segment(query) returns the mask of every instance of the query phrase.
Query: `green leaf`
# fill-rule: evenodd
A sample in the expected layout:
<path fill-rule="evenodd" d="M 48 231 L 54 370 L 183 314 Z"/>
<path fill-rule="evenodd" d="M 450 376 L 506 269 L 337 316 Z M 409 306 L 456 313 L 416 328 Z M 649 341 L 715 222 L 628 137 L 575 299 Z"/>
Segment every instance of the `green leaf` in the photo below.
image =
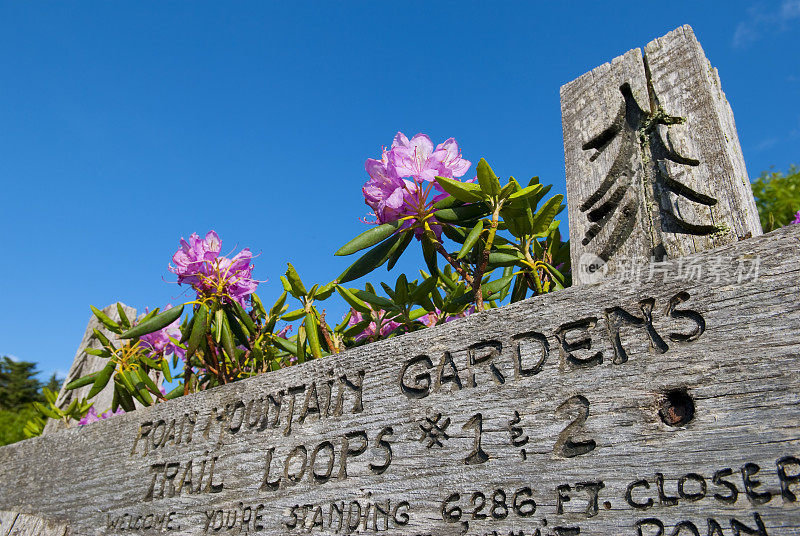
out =
<path fill-rule="evenodd" d="M 394 304 L 390 299 L 385 298 L 364 290 L 350 289 L 351 293 L 358 298 L 363 301 L 376 306 L 376 307 L 384 309 L 393 308 Z"/>
<path fill-rule="evenodd" d="M 115 349 L 114 345 L 110 341 L 103 333 L 95 328 L 93 328 L 93 333 L 94 335 L 104 347 L 109 347 L 107 348 Z"/>
<path fill-rule="evenodd" d="M 557 194 L 550 199 L 539 209 L 534 217 L 531 234 L 536 235 L 547 232 L 556 215 L 558 214 L 563 196 L 562 194 Z"/>
<path fill-rule="evenodd" d="M 405 274 L 401 274 L 397 279 L 393 291 L 390 295 L 392 299 L 387 301 L 394 305 L 393 301 L 399 304 L 404 304 L 408 301 L 409 293 L 409 285 Z"/>
<path fill-rule="evenodd" d="M 304 317 L 306 312 L 304 308 L 301 308 L 287 313 L 281 317 L 281 320 L 286 321 L 293 321 L 298 319 Z"/>
<path fill-rule="evenodd" d="M 183 396 L 184 391 L 184 387 L 181 385 L 179 385 L 173 389 L 166 394 L 165 397 L 168 400 L 172 400 L 180 397 Z"/>
<path fill-rule="evenodd" d="M 565 276 L 558 270 L 550 264 L 542 262 L 546 270 L 552 277 L 556 284 L 558 290 L 563 289 L 566 285 Z"/>
<path fill-rule="evenodd" d="M 481 189 L 478 185 L 471 183 L 461 182 L 453 179 L 437 176 L 436 180 L 443 190 L 459 201 L 471 203 L 482 201 L 485 196 L 481 194 Z"/>
<path fill-rule="evenodd" d="M 502 301 L 507 297 L 511 289 L 511 284 L 503 289 L 500 295 L 497 299 Z M 503 273 L 503 277 L 513 276 L 514 272 L 514 267 L 509 266 L 504 269 Z"/>
<path fill-rule="evenodd" d="M 444 224 L 442 227 L 443 234 L 448 238 L 458 243 L 462 244 L 466 241 L 467 234 L 466 230 L 460 227 L 455 227 L 451 225 Z"/>
<path fill-rule="evenodd" d="M 361 333 L 368 328 L 370 323 L 372 322 L 372 318 L 368 318 L 347 328 L 343 333 L 347 337 L 356 336 Z"/>
<path fill-rule="evenodd" d="M 307 292 L 297 272 L 291 263 L 287 263 L 288 267 L 285 275 L 290 287 L 289 291 L 294 297 L 298 298 L 307 294 Z"/>
<path fill-rule="evenodd" d="M 116 302 L 116 306 L 121 323 L 122 321 L 122 326 L 127 329 L 131 328 L 131 324 L 126 314 L 123 307 L 120 302 Z"/>
<path fill-rule="evenodd" d="M 77 379 L 67 384 L 64 388 L 66 390 L 73 390 L 90 384 L 95 382 L 96 377 L 101 373 L 98 371 Z"/>
<path fill-rule="evenodd" d="M 448 196 L 438 201 L 433 204 L 433 208 L 437 210 L 447 208 L 451 208 L 455 206 L 460 206 L 465 203 L 452 196 Z M 471 184 L 469 183 L 461 183 L 464 184 Z"/>
<path fill-rule="evenodd" d="M 149 312 L 141 319 L 140 318 L 140 323 L 149 320 L 155 316 L 160 312 L 160 308 L 155 308 Z"/>
<path fill-rule="evenodd" d="M 291 354 L 296 355 L 298 350 L 297 349 L 297 345 L 285 339 L 276 336 L 273 340 L 276 345 L 281 349 Z"/>
<path fill-rule="evenodd" d="M 102 311 L 93 306 L 90 305 L 90 308 L 95 316 L 97 317 L 100 322 L 113 332 L 118 334 L 122 332 L 122 328 L 113 320 L 109 317 Z"/>
<path fill-rule="evenodd" d="M 501 291 L 510 284 L 513 278 L 513 275 L 507 275 L 498 279 L 482 285 L 481 289 L 484 296 L 486 298 L 492 295 Z"/>
<path fill-rule="evenodd" d="M 280 314 L 283 309 L 285 302 L 287 298 L 287 293 L 288 292 L 284 291 L 279 298 L 272 307 L 269 312 L 269 316 L 274 317 Z"/>
<path fill-rule="evenodd" d="M 232 362 L 236 360 L 236 354 L 235 345 L 233 341 L 232 329 L 229 322 L 227 315 L 223 314 L 221 318 L 221 323 L 222 327 L 220 333 L 220 341 L 226 353 Z"/>
<path fill-rule="evenodd" d="M 500 199 L 506 199 L 512 194 L 520 190 L 519 184 L 513 177 L 509 177 L 509 181 L 506 185 L 502 187 L 499 196 Z"/>
<path fill-rule="evenodd" d="M 314 299 L 316 297 L 316 293 L 319 286 L 320 285 L 316 284 L 315 285 L 314 284 L 308 292 L 306 296 L 310 299 Z"/>
<path fill-rule="evenodd" d="M 511 266 L 520 262 L 524 258 L 519 254 L 515 254 L 503 252 L 494 252 L 489 254 L 489 263 L 496 266 Z"/>
<path fill-rule="evenodd" d="M 423 308 L 417 308 L 409 312 L 409 317 L 412 321 L 418 319 L 427 314 L 428 314 L 428 311 Z"/>
<path fill-rule="evenodd" d="M 98 394 L 99 394 L 106 385 L 114 372 L 116 368 L 116 362 L 112 361 L 109 361 L 102 370 L 98 373 L 88 394 L 87 393 L 87 398 L 92 398 Z"/>
<path fill-rule="evenodd" d="M 58 420 L 61 417 L 53 409 L 37 402 L 33 402 L 33 406 L 42 414 L 52 419 Z"/>
<path fill-rule="evenodd" d="M 514 193 L 509 196 L 509 200 L 524 199 L 537 195 L 543 188 L 541 184 L 536 184 L 527 187 Z"/>
<path fill-rule="evenodd" d="M 182 314 L 184 309 L 184 305 L 172 308 L 165 311 L 121 334 L 120 338 L 125 339 L 129 339 L 154 332 L 167 326 L 179 318 Z"/>
<path fill-rule="evenodd" d="M 490 209 L 488 205 L 484 203 L 475 203 L 468 205 L 438 210 L 433 213 L 436 219 L 442 222 L 449 223 L 456 223 L 465 222 L 485 215 L 489 213 Z"/>
<path fill-rule="evenodd" d="M 403 238 L 399 244 L 392 252 L 388 259 L 387 270 L 391 270 L 399 259 L 402 254 L 410 243 L 413 237 L 413 231 L 407 230 L 402 233 Z"/>
<path fill-rule="evenodd" d="M 418 303 L 428 297 L 435 288 L 439 277 L 431 276 L 423 281 L 411 294 L 411 298 L 414 303 Z"/>
<path fill-rule="evenodd" d="M 195 320 L 195 314 L 189 320 L 181 329 L 181 334 L 180 343 L 184 343 L 188 340 L 193 328 Z"/>
<path fill-rule="evenodd" d="M 115 381 L 119 381 L 125 388 L 130 394 L 136 395 L 136 389 L 129 376 L 125 371 L 120 371 L 115 374 Z"/>
<path fill-rule="evenodd" d="M 244 328 L 238 319 L 236 314 L 227 306 L 225 309 L 227 325 L 237 341 L 248 349 L 252 348 L 251 347 L 248 336 Z"/>
<path fill-rule="evenodd" d="M 393 234 L 406 222 L 398 220 L 373 227 L 363 232 L 348 242 L 336 251 L 334 255 L 339 256 L 349 255 L 379 243 Z"/>
<path fill-rule="evenodd" d="M 194 324 L 190 334 L 186 352 L 187 361 L 195 353 L 200 346 L 206 334 L 206 330 L 207 318 L 209 310 L 206 304 L 201 304 L 194 316 Z"/>
<path fill-rule="evenodd" d="M 164 376 L 164 378 L 168 383 L 172 382 L 172 377 L 168 361 L 164 358 L 161 362 L 161 366 L 160 368 Z"/>
<path fill-rule="evenodd" d="M 520 301 L 525 298 L 528 289 L 527 284 L 525 280 L 524 274 L 520 273 L 516 277 L 511 295 L 511 303 L 514 303 Z"/>
<path fill-rule="evenodd" d="M 527 198 L 528 202 L 533 210 L 535 211 L 538 204 L 552 188 L 553 184 L 547 184 L 549 185 L 544 185 L 542 189 L 537 192 L 534 196 Z M 538 179 L 536 176 L 534 179 Z"/>
<path fill-rule="evenodd" d="M 222 336 L 222 331 L 223 325 L 222 321 L 224 314 L 223 310 L 217 307 L 214 312 L 214 323 L 215 331 L 214 336 L 215 342 L 220 343 Z"/>
<path fill-rule="evenodd" d="M 437 273 L 437 256 L 435 246 L 431 238 L 427 234 L 422 236 L 422 248 L 423 256 L 427 266 L 431 273 Z"/>
<path fill-rule="evenodd" d="M 457 255 L 457 259 L 461 259 L 467 255 L 471 251 L 473 247 L 480 237 L 482 232 L 484 228 L 484 224 L 483 220 L 479 220 L 475 226 L 472 229 L 465 240 L 462 247 Z"/>
<path fill-rule="evenodd" d="M 501 188 L 498 178 L 493 171 L 485 159 L 481 158 L 477 166 L 477 175 L 481 191 L 488 196 L 495 197 L 500 194 Z"/>
<path fill-rule="evenodd" d="M 48 403 L 53 404 L 55 404 L 57 397 L 57 393 L 48 389 L 48 388 L 44 386 L 42 390 Z"/>
<path fill-rule="evenodd" d="M 318 327 L 314 311 L 309 311 L 305 317 L 306 335 L 308 340 L 312 355 L 317 359 L 322 357 L 322 353 L 320 345 Z"/>
<path fill-rule="evenodd" d="M 250 296 L 250 300 L 252 305 L 252 308 L 256 315 L 259 316 L 266 313 L 265 309 L 262 302 L 256 293 L 252 293 Z"/>
<path fill-rule="evenodd" d="M 297 339 L 297 350 L 295 354 L 298 359 L 298 363 L 302 363 L 306 361 L 306 329 L 304 324 L 301 324 L 298 329 Z"/>
<path fill-rule="evenodd" d="M 370 309 L 368 305 L 363 301 L 355 296 L 354 294 L 344 287 L 337 285 L 336 290 L 345 301 L 354 309 L 359 312 L 363 314 L 370 314 Z"/>
<path fill-rule="evenodd" d="M 342 330 L 346 327 L 349 322 L 349 321 L 352 316 L 352 311 L 348 310 L 347 312 L 340 323 L 335 326 L 334 331 L 338 333 L 342 332 Z"/>
<path fill-rule="evenodd" d="M 242 306 L 237 301 L 233 301 L 232 305 L 235 310 L 236 315 L 241 321 L 250 334 L 255 335 L 258 331 L 256 326 L 252 318 Z"/>
<path fill-rule="evenodd" d="M 288 280 L 285 275 L 281 275 L 280 278 L 284 291 L 289 292 L 293 291 L 292 290 L 291 285 L 290 285 Z"/>
<path fill-rule="evenodd" d="M 132 393 L 143 405 L 148 406 L 152 405 L 153 401 L 145 385 L 134 371 L 126 371 L 122 373 L 129 379 L 130 384 L 134 386 L 134 390 Z"/>
<path fill-rule="evenodd" d="M 336 285 L 335 281 L 331 281 L 318 289 L 315 295 L 315 298 L 320 301 L 325 300 L 334 292 Z"/>
<path fill-rule="evenodd" d="M 105 349 L 85 348 L 84 350 L 87 354 L 105 358 L 111 357 L 112 353 Z"/>
<path fill-rule="evenodd" d="M 137 371 L 137 375 L 145 387 L 145 388 L 158 397 L 160 397 L 161 393 L 157 385 L 148 374 L 144 369 L 140 368 Z"/>
<path fill-rule="evenodd" d="M 337 279 L 338 284 L 345 283 L 361 277 L 384 264 L 394 251 L 400 245 L 403 235 L 401 234 L 395 234 L 395 235 L 377 245 L 367 252 L 343 272 Z"/>

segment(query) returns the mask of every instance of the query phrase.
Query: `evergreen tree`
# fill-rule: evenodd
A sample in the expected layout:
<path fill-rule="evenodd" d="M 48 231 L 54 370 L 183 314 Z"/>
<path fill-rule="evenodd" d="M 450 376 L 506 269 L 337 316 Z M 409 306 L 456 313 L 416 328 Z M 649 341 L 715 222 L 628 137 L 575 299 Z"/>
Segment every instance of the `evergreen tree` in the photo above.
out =
<path fill-rule="evenodd" d="M 23 361 L 14 361 L 5 355 L 0 361 L 0 409 L 15 410 L 33 402 L 43 400 L 41 392 L 42 385 L 36 377 L 37 372 L 35 363 Z"/>
<path fill-rule="evenodd" d="M 47 382 L 42 386 L 56 393 L 60 392 L 64 380 L 59 380 L 56 375 L 56 373 L 53 373 Z"/>

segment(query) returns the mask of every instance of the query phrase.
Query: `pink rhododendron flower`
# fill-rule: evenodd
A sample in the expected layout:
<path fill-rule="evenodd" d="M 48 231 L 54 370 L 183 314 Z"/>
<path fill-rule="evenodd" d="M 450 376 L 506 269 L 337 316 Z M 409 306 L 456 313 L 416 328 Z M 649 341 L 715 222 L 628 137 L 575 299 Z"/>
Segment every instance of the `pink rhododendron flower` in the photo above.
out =
<path fill-rule="evenodd" d="M 376 311 L 372 309 L 370 315 L 372 320 L 369 324 L 367 328 L 355 337 L 357 341 L 361 341 L 365 339 L 377 339 L 376 334 L 380 337 L 384 337 L 396 330 L 401 324 L 385 318 L 387 312 L 381 309 Z M 353 326 L 365 320 L 363 314 L 351 308 L 351 316 L 347 326 Z"/>
<path fill-rule="evenodd" d="M 454 178 L 463 176 L 472 163 L 462 158 L 457 142 L 452 137 L 435 147 L 429 137 L 423 134 L 418 134 L 409 140 L 402 132 L 398 132 L 389 151 L 384 148 L 380 160 L 366 159 L 365 168 L 370 178 L 362 189 L 366 204 L 372 208 L 375 220 L 366 223 L 384 223 L 394 221 L 407 216 L 417 216 L 421 219 L 429 213 L 433 204 L 447 196 L 434 181 L 436 176 Z M 441 229 L 434 218 L 428 218 L 428 222 L 434 232 L 439 236 Z M 423 232 L 419 227 L 416 232 L 418 238 Z M 410 220 L 406 227 L 414 223 Z"/>
<path fill-rule="evenodd" d="M 432 312 L 430 312 L 419 318 L 422 323 L 429 327 L 436 325 L 443 317 L 445 322 L 449 322 L 459 318 L 464 318 L 475 312 L 475 306 L 473 305 L 459 313 L 451 314 L 446 313 L 437 308 Z"/>
<path fill-rule="evenodd" d="M 182 335 L 180 329 L 180 319 L 176 319 L 174 322 L 158 331 L 141 336 L 140 339 L 145 349 L 149 352 L 151 356 L 155 354 L 170 355 L 176 355 L 180 358 L 185 361 L 185 349 L 177 345 L 170 340 L 171 337 L 176 340 L 180 340 Z M 171 304 L 164 308 L 165 311 L 171 308 Z"/>
<path fill-rule="evenodd" d="M 98 415 L 98 414 L 94 407 L 90 407 L 89 411 L 84 417 L 79 420 L 78 424 L 82 426 L 103 420 L 111 417 L 115 415 L 120 415 L 126 413 L 122 408 L 118 408 L 116 412 L 109 410 L 103 413 Z"/>
<path fill-rule="evenodd" d="M 293 327 L 290 323 L 275 334 L 280 337 L 285 339 L 288 338 L 288 334 L 293 330 Z"/>
<path fill-rule="evenodd" d="M 800 209 L 796 214 L 796 215 L 795 219 L 790 223 L 794 224 L 800 224 Z"/>
<path fill-rule="evenodd" d="M 181 246 L 172 259 L 176 266 L 169 265 L 169 270 L 177 275 L 179 284 L 189 284 L 196 290 L 199 296 L 218 296 L 233 300 L 244 306 L 259 283 L 252 278 L 251 252 L 247 247 L 231 259 L 220 255 L 221 242 L 217 234 L 212 229 L 202 241 L 196 233 L 192 234 L 188 242 L 182 238 L 180 242 Z"/>

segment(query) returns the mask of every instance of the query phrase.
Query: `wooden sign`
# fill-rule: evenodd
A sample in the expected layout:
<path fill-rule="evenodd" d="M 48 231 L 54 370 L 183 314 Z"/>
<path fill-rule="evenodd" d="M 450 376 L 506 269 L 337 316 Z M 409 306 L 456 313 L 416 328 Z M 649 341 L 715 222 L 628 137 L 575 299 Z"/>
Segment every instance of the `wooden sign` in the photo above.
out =
<path fill-rule="evenodd" d="M 578 286 L 119 416 L 83 427 L 62 430 L 0 449 L 0 535 L 307 535 L 384 534 L 388 536 L 562 536 L 585 535 L 683 536 L 798 535 L 800 523 L 800 224 L 762 237 L 729 108 L 690 28 L 685 27 L 597 69 L 562 88 L 574 276 Z M 585 254 L 598 258 L 603 277 L 580 271 Z"/>
<path fill-rule="evenodd" d="M 598 285 L 572 288 L 165 403 L 76 429 L 64 430 L 0 449 L 0 509 L 32 514 L 69 527 L 73 534 L 203 534 L 572 535 L 795 535 L 800 529 L 800 277 L 800 225 L 655 267 L 648 280 L 631 285 L 611 278 Z M 695 278 L 687 280 L 681 266 L 694 265 Z"/>
<path fill-rule="evenodd" d="M 689 26 L 684 26 L 648 44 L 644 50 L 635 49 L 561 87 L 561 94 L 573 275 L 573 284 L 594 283 L 604 274 L 614 273 L 620 264 L 635 259 L 674 259 L 762 233 L 730 106 L 722 92 L 716 70 L 711 67 Z"/>

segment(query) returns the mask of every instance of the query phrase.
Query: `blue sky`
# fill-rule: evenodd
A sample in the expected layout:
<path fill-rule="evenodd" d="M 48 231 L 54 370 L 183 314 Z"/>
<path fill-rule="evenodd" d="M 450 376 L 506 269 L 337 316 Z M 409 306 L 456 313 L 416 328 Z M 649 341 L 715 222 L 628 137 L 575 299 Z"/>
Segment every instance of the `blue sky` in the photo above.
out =
<path fill-rule="evenodd" d="M 364 160 L 378 155 L 399 129 L 410 136 L 424 131 L 437 143 L 453 135 L 470 161 L 485 157 L 500 175 L 527 179 L 534 174 L 565 191 L 559 87 L 598 65 L 688 22 L 720 75 L 733 111 L 751 179 L 768 168 L 784 169 L 800 160 L 800 1 L 613 3 L 605 2 L 0 2 L 0 222 L 5 232 L 0 298 L 0 354 L 38 362 L 45 373 L 68 370 L 90 314 L 88 305 L 104 306 L 119 300 L 140 309 L 186 299 L 166 268 L 180 237 L 216 229 L 226 251 L 247 246 L 258 253 L 254 275 L 264 281 L 258 292 L 266 302 L 276 299 L 287 260 L 292 262 L 306 281 L 328 282 L 352 261 L 331 256 L 338 246 L 362 230 Z M 415 276 L 414 258 L 402 267 Z"/>

